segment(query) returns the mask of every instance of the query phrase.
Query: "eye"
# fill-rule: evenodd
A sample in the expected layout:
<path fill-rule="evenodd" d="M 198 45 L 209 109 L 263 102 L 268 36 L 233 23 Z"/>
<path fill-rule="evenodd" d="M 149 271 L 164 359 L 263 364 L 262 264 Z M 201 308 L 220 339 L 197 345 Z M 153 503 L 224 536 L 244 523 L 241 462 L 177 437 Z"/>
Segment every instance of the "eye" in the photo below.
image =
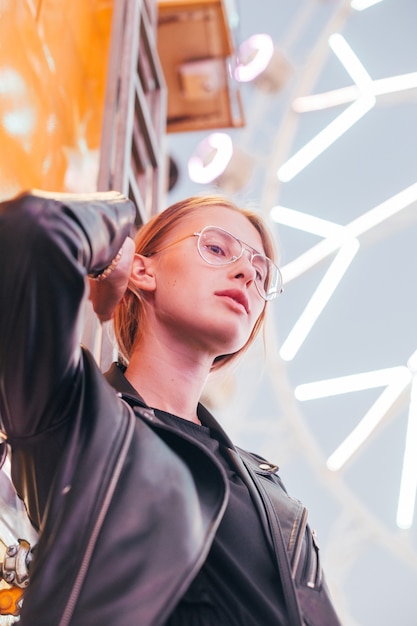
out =
<path fill-rule="evenodd" d="M 262 285 L 266 285 L 268 281 L 268 268 L 267 264 L 263 258 L 263 257 L 255 255 L 252 261 L 253 266 L 256 272 L 255 280 Z"/>
<path fill-rule="evenodd" d="M 255 278 L 256 282 L 257 282 L 263 286 L 266 286 L 268 282 L 268 276 L 265 272 L 261 271 L 257 268 L 255 268 L 256 270 L 256 274 Z"/>
<path fill-rule="evenodd" d="M 256 280 L 259 282 L 263 283 L 265 280 L 265 278 L 261 272 L 257 269 L 256 270 Z"/>
<path fill-rule="evenodd" d="M 205 250 L 211 255 L 215 256 L 224 257 L 226 256 L 226 253 L 223 247 L 218 243 L 206 243 L 204 246 Z"/>
<path fill-rule="evenodd" d="M 216 260 L 216 262 L 225 262 L 230 258 L 231 244 L 227 236 L 222 234 L 219 230 L 219 232 L 212 230 L 202 236 L 201 244 L 202 250 L 206 256 Z"/>
<path fill-rule="evenodd" d="M 239 242 L 225 231 L 213 227 L 204 231 L 200 239 L 200 250 L 201 254 L 206 261 L 212 264 L 220 265 L 229 263 L 238 258 L 241 251 Z"/>

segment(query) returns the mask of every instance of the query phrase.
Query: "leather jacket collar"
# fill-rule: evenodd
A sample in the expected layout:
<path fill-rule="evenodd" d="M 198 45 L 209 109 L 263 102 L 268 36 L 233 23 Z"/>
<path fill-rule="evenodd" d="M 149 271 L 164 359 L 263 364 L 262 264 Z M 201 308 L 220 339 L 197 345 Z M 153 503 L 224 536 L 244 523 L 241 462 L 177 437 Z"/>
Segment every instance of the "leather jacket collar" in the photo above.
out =
<path fill-rule="evenodd" d="M 150 408 L 138 392 L 127 379 L 124 374 L 126 367 L 118 362 L 114 362 L 105 374 L 106 379 L 121 395 L 125 401 L 134 406 L 140 406 L 144 408 Z M 235 448 L 229 437 L 206 407 L 199 402 L 197 409 L 197 414 L 202 424 L 207 427 L 216 432 L 216 438 L 227 448 L 234 450 Z"/>

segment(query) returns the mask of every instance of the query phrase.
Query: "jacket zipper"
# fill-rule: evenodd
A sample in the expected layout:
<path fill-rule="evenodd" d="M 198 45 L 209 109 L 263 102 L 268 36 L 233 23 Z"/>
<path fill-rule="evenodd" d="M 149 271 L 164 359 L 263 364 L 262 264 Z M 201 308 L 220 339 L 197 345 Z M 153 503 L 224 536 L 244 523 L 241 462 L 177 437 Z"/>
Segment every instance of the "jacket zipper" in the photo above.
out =
<path fill-rule="evenodd" d="M 307 508 L 303 506 L 303 508 L 294 545 L 292 556 L 292 575 L 295 580 L 296 571 L 298 567 L 300 557 L 303 543 L 305 536 L 305 532 L 307 524 L 308 512 Z M 293 528 L 292 535 L 293 537 L 294 533 L 295 528 Z M 294 527 L 295 527 L 296 522 L 295 520 Z"/>
<path fill-rule="evenodd" d="M 126 433 L 120 453 L 108 488 L 89 539 L 79 570 L 70 595 L 58 626 L 68 626 L 70 621 L 84 581 L 99 534 L 111 501 L 124 464 L 125 459 L 131 442 L 135 426 L 136 419 L 132 410 L 127 404 L 129 412 L 129 421 Z"/>
<path fill-rule="evenodd" d="M 314 530 L 309 533 L 309 566 L 307 569 L 306 583 L 308 587 L 313 589 L 320 585 L 321 580 L 320 571 L 319 548 L 317 543 L 316 534 Z"/>

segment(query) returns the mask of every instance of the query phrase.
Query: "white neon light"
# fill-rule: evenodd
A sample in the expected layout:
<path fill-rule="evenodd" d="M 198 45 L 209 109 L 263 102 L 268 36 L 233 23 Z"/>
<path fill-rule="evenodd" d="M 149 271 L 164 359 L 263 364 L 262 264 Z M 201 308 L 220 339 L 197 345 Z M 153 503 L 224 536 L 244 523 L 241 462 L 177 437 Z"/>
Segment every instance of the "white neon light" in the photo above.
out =
<path fill-rule="evenodd" d="M 346 132 L 374 106 L 376 101 L 374 96 L 370 95 L 366 95 L 359 98 L 334 120 L 311 140 L 306 144 L 278 169 L 277 177 L 283 182 L 287 182 L 291 180 Z"/>
<path fill-rule="evenodd" d="M 294 111 L 301 113 L 325 109 L 344 104 L 357 100 L 361 93 L 360 89 L 356 84 L 342 88 L 308 96 L 299 97 L 295 99 L 292 105 Z M 371 81 L 367 88 L 372 95 L 377 96 L 413 89 L 417 87 L 417 72 L 405 74 Z"/>
<path fill-rule="evenodd" d="M 347 227 L 353 236 L 358 236 L 368 231 L 407 207 L 417 200 L 417 183 L 414 183 L 397 194 L 386 200 L 376 207 L 363 214 L 351 222 Z"/>
<path fill-rule="evenodd" d="M 285 360 L 291 360 L 296 355 L 344 274 L 356 251 L 349 245 L 358 246 L 357 238 L 410 205 L 417 200 L 417 182 L 354 220 L 345 227 L 337 224 L 282 207 L 273 207 L 272 216 L 275 221 L 316 234 L 327 232 L 331 234 L 291 262 L 282 267 L 283 283 L 287 284 L 307 271 L 339 249 L 340 250 L 322 281 L 281 347 L 280 355 Z"/>
<path fill-rule="evenodd" d="M 329 457 L 327 461 L 327 467 L 333 471 L 337 471 L 341 469 L 364 444 L 382 420 L 389 409 L 409 384 L 411 379 L 411 372 L 404 366 L 398 368 L 390 383 L 358 424 L 339 446 Z"/>
<path fill-rule="evenodd" d="M 231 137 L 225 133 L 212 133 L 198 145 L 196 152 L 188 161 L 188 171 L 190 179 L 195 182 L 202 184 L 207 184 L 213 181 L 223 173 L 227 166 L 233 154 L 233 146 Z"/>
<path fill-rule="evenodd" d="M 366 70 L 343 36 L 338 33 L 334 33 L 329 38 L 329 45 L 352 79 L 355 84 L 363 91 L 367 89 L 372 81 L 371 77 Z"/>
<path fill-rule="evenodd" d="M 296 153 L 278 169 L 277 176 L 283 183 L 291 180 L 346 132 L 374 106 L 376 102 L 375 97 L 370 90 L 372 79 L 360 61 L 341 34 L 335 33 L 329 39 L 330 46 L 355 83 L 357 88 L 358 97 L 349 107 Z"/>
<path fill-rule="evenodd" d="M 359 243 L 357 239 L 351 239 L 342 245 L 337 255 L 299 318 L 295 324 L 281 348 L 280 355 L 283 360 L 289 360 L 293 359 L 319 316 L 329 300 L 359 249 Z"/>
<path fill-rule="evenodd" d="M 267 34 L 257 34 L 252 36 L 239 46 L 238 64 L 235 69 L 234 76 L 239 82 L 248 82 L 253 80 L 265 70 L 269 63 L 273 55 L 274 49 L 273 39 Z"/>
<path fill-rule="evenodd" d="M 344 240 L 348 237 L 358 237 L 390 218 L 413 203 L 417 201 L 417 182 L 368 211 L 345 226 L 335 225 L 335 234 L 338 228 L 342 229 L 339 235 L 327 238 L 317 244 L 286 265 L 282 269 L 282 273 L 285 284 L 297 278 L 325 259 L 336 250 L 340 247 Z M 280 212 L 276 210 L 274 220 L 280 222 L 279 216 Z M 298 227 L 295 223 L 295 218 L 291 225 L 296 228 Z"/>
<path fill-rule="evenodd" d="M 372 82 L 372 92 L 376 95 L 382 95 L 415 88 L 417 87 L 417 71 L 412 73 L 404 74 L 377 80 Z"/>
<path fill-rule="evenodd" d="M 414 376 L 415 373 L 416 375 L 417 373 L 417 350 L 416 350 L 407 361 L 407 366 Z"/>
<path fill-rule="evenodd" d="M 397 525 L 403 529 L 407 529 L 411 527 L 413 520 L 415 508 L 417 487 L 417 456 L 416 452 L 417 432 L 417 379 L 415 375 L 411 387 L 411 393 L 404 455 L 396 520 Z"/>
<path fill-rule="evenodd" d="M 297 386 L 294 391 L 295 397 L 300 401 L 304 401 L 334 396 L 369 389 L 383 387 L 389 385 L 391 381 L 404 376 L 405 366 L 388 368 L 340 377 L 331 379 L 327 379 L 311 383 L 302 384 Z"/>
<path fill-rule="evenodd" d="M 292 105 L 293 110 L 298 113 L 302 113 L 327 109 L 357 100 L 360 95 L 360 90 L 355 84 L 350 86 L 326 92 L 296 98 L 293 102 Z"/>
<path fill-rule="evenodd" d="M 351 6 L 354 10 L 361 11 L 371 7 L 377 4 L 383 0 L 352 0 L 351 5 Z"/>
<path fill-rule="evenodd" d="M 322 219 L 312 215 L 301 212 L 279 205 L 272 207 L 270 213 L 271 219 L 277 223 L 288 226 L 323 237 L 330 237 L 339 236 L 345 232 L 345 227 L 330 221 Z"/>
<path fill-rule="evenodd" d="M 286 284 L 297 278 L 324 260 L 341 247 L 341 241 L 336 238 L 327 238 L 322 241 L 311 248 L 281 268 L 281 272 L 283 277 L 283 282 Z"/>

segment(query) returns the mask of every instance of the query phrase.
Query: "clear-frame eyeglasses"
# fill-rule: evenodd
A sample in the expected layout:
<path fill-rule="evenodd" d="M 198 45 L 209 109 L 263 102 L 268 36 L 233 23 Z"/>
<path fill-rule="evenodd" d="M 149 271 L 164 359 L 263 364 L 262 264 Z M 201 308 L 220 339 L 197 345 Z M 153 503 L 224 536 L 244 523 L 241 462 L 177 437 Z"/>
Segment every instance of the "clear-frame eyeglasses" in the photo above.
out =
<path fill-rule="evenodd" d="M 235 262 L 240 259 L 245 251 L 249 253 L 249 260 L 255 271 L 254 283 L 260 296 L 267 301 L 275 299 L 282 291 L 282 276 L 280 270 L 270 259 L 222 228 L 213 226 L 206 226 L 199 232 L 192 233 L 161 248 L 151 254 L 156 254 L 192 236 L 198 237 L 197 247 L 201 258 L 207 263 L 214 266 L 224 266 Z"/>

